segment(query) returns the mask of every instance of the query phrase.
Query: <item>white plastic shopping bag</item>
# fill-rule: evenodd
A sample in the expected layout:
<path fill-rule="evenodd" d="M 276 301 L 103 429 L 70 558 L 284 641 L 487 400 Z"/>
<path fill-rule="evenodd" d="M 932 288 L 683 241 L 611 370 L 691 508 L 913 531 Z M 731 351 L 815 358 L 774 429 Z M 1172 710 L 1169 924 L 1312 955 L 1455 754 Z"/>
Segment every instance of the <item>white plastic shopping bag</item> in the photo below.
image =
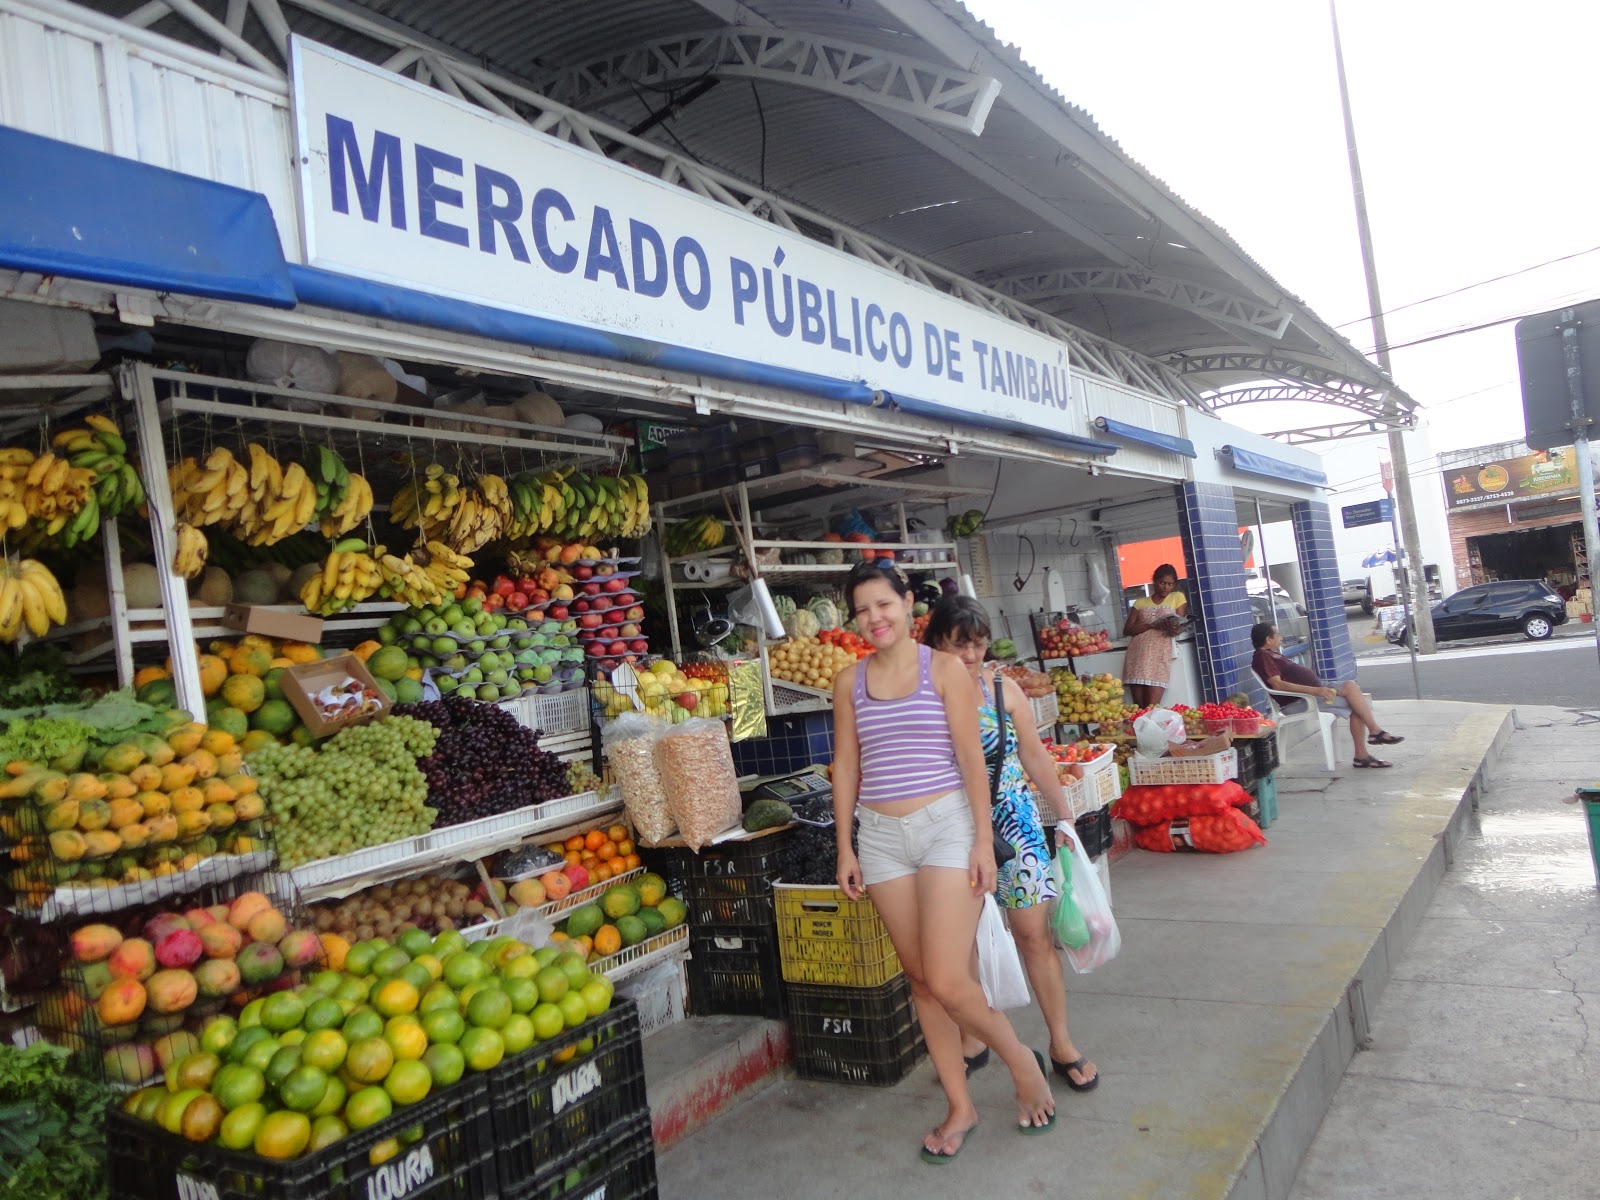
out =
<path fill-rule="evenodd" d="M 1134 722 L 1133 731 L 1136 742 L 1136 752 L 1140 758 L 1160 758 L 1166 754 L 1170 743 L 1183 743 L 1186 739 L 1184 719 L 1181 715 L 1169 710 L 1157 708 L 1139 717 Z"/>
<path fill-rule="evenodd" d="M 977 931 L 978 956 L 980 980 L 991 1008 L 1001 1010 L 1025 1006 L 1030 1003 L 1028 987 L 1019 954 L 992 895 L 986 895 Z"/>
<path fill-rule="evenodd" d="M 1066 958 L 1076 973 L 1086 974 L 1111 961 L 1120 950 L 1121 938 L 1109 902 L 1093 864 L 1077 839 L 1073 839 L 1071 876 L 1072 896 L 1091 935 L 1086 946 L 1066 949 Z"/>

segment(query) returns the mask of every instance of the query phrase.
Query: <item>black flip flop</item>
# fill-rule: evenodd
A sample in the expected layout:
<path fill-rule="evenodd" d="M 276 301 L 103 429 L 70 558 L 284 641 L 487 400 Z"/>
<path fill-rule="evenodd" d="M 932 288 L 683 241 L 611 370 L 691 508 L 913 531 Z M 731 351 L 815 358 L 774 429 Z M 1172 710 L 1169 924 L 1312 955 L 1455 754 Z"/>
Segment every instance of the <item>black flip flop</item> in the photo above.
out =
<path fill-rule="evenodd" d="M 1075 1081 L 1070 1074 L 1074 1070 L 1082 1072 L 1089 1061 L 1088 1056 L 1081 1056 L 1073 1063 L 1064 1063 L 1053 1059 L 1052 1055 L 1051 1062 L 1054 1073 L 1064 1079 L 1071 1089 L 1078 1092 L 1087 1092 L 1093 1090 L 1100 1081 L 1098 1070 L 1092 1078 L 1082 1082 Z"/>
<path fill-rule="evenodd" d="M 1368 738 L 1369 744 L 1382 745 L 1396 745 L 1405 741 L 1405 737 L 1401 735 L 1394 735 L 1386 731 L 1381 731 Z"/>
<path fill-rule="evenodd" d="M 979 1070 L 988 1065 L 990 1058 L 990 1049 L 986 1046 L 976 1055 L 964 1058 L 966 1076 L 970 1077 Z"/>
<path fill-rule="evenodd" d="M 1357 769 L 1392 768 L 1392 763 L 1369 755 L 1368 757 L 1354 759 L 1352 765 Z"/>

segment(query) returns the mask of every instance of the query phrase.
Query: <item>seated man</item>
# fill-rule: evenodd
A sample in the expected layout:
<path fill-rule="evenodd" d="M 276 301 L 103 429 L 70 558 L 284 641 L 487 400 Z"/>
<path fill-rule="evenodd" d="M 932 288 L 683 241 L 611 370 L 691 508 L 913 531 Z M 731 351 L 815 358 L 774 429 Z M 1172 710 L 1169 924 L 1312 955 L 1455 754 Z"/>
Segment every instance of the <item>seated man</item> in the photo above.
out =
<path fill-rule="evenodd" d="M 1254 651 L 1252 668 L 1271 690 L 1315 696 L 1330 703 L 1335 710 L 1348 715 L 1354 750 L 1353 766 L 1357 768 L 1388 768 L 1393 764 L 1368 754 L 1367 741 L 1375 745 L 1393 745 L 1403 742 L 1404 738 L 1384 731 L 1380 726 L 1367 699 L 1353 679 L 1332 687 L 1325 685 L 1313 671 L 1295 663 L 1280 653 L 1282 638 L 1274 625 L 1263 623 L 1253 626 L 1251 635 Z"/>

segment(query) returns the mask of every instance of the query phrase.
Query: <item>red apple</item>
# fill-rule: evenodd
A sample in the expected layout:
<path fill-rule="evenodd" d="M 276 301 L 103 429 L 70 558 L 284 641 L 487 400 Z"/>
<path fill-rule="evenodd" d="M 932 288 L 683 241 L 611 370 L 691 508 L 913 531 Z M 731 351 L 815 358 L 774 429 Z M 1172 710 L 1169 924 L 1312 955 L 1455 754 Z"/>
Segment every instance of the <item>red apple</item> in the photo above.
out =
<path fill-rule="evenodd" d="M 604 611 L 610 608 L 613 602 L 611 598 L 605 594 L 601 594 L 592 598 L 590 602 L 590 609 L 593 611 Z"/>
<path fill-rule="evenodd" d="M 583 629 L 593 629 L 599 627 L 602 622 L 602 618 L 598 613 L 592 612 L 586 612 L 577 618 L 579 626 Z"/>
<path fill-rule="evenodd" d="M 516 590 L 530 595 L 538 586 L 537 581 L 531 577 L 525 575 L 517 580 L 517 586 Z"/>
<path fill-rule="evenodd" d="M 602 658 L 606 652 L 606 644 L 598 641 L 590 641 L 587 645 L 586 652 L 589 657 Z"/>
<path fill-rule="evenodd" d="M 589 873 L 581 864 L 570 863 L 562 871 L 571 880 L 573 891 L 581 890 L 589 885 Z"/>
<path fill-rule="evenodd" d="M 582 581 L 590 579 L 595 573 L 593 568 L 585 565 L 578 564 L 571 567 L 571 573 L 574 579 Z"/>
<path fill-rule="evenodd" d="M 558 603 L 550 606 L 547 613 L 547 618 L 558 621 L 564 621 L 568 618 L 569 610 L 567 605 Z"/>
<path fill-rule="evenodd" d="M 536 588 L 534 591 L 527 593 L 533 604 L 541 604 L 549 601 L 551 597 L 548 591 L 542 588 Z"/>
<path fill-rule="evenodd" d="M 598 666 L 602 669 L 608 672 L 615 669 L 618 664 L 619 660 L 610 658 L 604 658 L 599 661 Z"/>
<path fill-rule="evenodd" d="M 617 568 L 614 564 L 606 563 L 596 565 L 595 574 L 601 576 L 608 576 L 616 573 Z"/>
<path fill-rule="evenodd" d="M 502 596 L 508 596 L 517 589 L 514 581 L 502 575 L 496 577 L 491 590 L 496 594 Z"/>
<path fill-rule="evenodd" d="M 581 588 L 582 593 L 591 596 L 599 594 L 602 589 L 602 585 L 592 580 L 583 584 Z"/>
<path fill-rule="evenodd" d="M 675 702 L 684 709 L 691 712 L 696 708 L 699 700 L 699 694 L 694 691 L 685 691 L 675 697 Z"/>
<path fill-rule="evenodd" d="M 617 592 L 625 589 L 627 581 L 619 577 L 613 577 L 606 580 L 603 586 L 604 590 L 610 592 Z"/>
<path fill-rule="evenodd" d="M 529 603 L 528 598 L 524 593 L 519 591 L 511 593 L 507 599 L 507 607 L 516 610 L 521 610 L 527 608 Z"/>
<path fill-rule="evenodd" d="M 630 648 L 629 643 L 619 640 L 610 641 L 607 652 L 610 656 L 619 657 L 628 652 Z M 634 649 L 642 649 L 645 647 L 635 645 Z"/>
<path fill-rule="evenodd" d="M 504 609 L 506 602 L 506 596 L 499 593 L 493 593 L 484 602 L 485 609 L 489 611 L 498 611 Z"/>
<path fill-rule="evenodd" d="M 642 654 L 648 651 L 648 641 L 644 638 L 636 638 L 629 643 L 629 647 L 632 651 Z M 613 645 L 618 645 L 622 643 L 613 643 Z"/>
<path fill-rule="evenodd" d="M 642 606 L 636 604 L 628 607 L 624 615 L 626 620 L 634 622 L 642 621 L 644 614 L 644 610 Z"/>
<path fill-rule="evenodd" d="M 572 612 L 581 614 L 590 612 L 591 605 L 587 599 L 579 598 L 572 603 L 571 608 Z M 552 619 L 565 620 L 565 617 L 556 617 L 552 608 L 550 615 Z"/>

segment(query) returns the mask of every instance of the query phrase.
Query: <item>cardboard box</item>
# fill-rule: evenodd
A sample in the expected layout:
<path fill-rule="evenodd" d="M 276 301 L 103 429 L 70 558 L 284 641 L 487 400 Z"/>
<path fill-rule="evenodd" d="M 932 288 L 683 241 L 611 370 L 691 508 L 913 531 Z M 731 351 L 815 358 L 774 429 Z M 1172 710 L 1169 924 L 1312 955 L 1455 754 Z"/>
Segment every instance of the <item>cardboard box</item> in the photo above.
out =
<path fill-rule="evenodd" d="M 306 614 L 287 612 L 263 606 L 230 604 L 225 607 L 221 622 L 223 626 L 246 633 L 314 644 L 320 642 L 323 629 L 323 619 Z"/>
<path fill-rule="evenodd" d="M 360 724 L 380 717 L 393 706 L 360 659 L 348 653 L 324 660 L 287 667 L 278 682 L 286 698 L 314 737 L 323 737 L 351 725 Z M 341 703 L 353 695 L 353 702 Z"/>

